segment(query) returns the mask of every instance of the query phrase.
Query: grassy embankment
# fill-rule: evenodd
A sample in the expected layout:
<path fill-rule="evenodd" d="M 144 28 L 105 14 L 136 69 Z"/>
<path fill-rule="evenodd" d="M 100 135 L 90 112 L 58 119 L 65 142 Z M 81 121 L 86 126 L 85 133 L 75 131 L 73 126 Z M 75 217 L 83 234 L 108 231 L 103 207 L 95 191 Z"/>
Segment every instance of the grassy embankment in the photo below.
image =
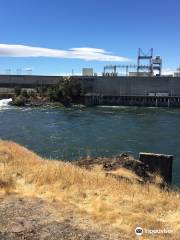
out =
<path fill-rule="evenodd" d="M 60 161 L 51 161 L 43 159 L 25 148 L 11 142 L 4 141 L 0 141 L 0 192 L 8 195 L 14 193 L 24 196 L 39 197 L 48 201 L 60 201 L 72 205 L 81 212 L 86 214 L 92 218 L 94 222 L 111 226 L 112 231 L 119 231 L 130 236 L 134 236 L 134 230 L 137 225 L 149 229 L 172 229 L 174 233 L 172 237 L 178 237 L 180 226 L 180 201 L 179 192 L 171 191 L 165 191 L 152 184 L 138 184 L 135 180 L 133 184 L 123 180 L 119 181 L 112 177 L 108 176 L 98 167 L 90 171 L 77 167 L 69 163 L 65 163 Z M 133 178 L 135 173 L 131 173 L 126 170 L 120 169 L 119 174 Z M 157 239 L 168 239 L 172 236 L 159 236 Z"/>

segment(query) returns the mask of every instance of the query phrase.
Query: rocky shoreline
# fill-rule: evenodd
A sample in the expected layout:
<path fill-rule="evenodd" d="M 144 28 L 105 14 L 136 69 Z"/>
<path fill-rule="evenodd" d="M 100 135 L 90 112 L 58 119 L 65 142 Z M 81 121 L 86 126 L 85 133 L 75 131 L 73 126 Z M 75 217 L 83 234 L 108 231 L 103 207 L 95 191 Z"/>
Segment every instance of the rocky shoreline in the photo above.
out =
<path fill-rule="evenodd" d="M 15 95 L 12 99 L 12 100 L 9 104 L 13 106 L 24 107 L 36 107 L 53 106 L 62 106 L 60 107 L 64 106 L 63 104 L 59 102 L 51 101 L 47 98 L 45 97 L 32 97 L 28 98 L 20 96 L 16 97 Z"/>
<path fill-rule="evenodd" d="M 56 105 L 68 107 L 72 106 L 72 104 L 77 103 L 81 103 L 82 100 L 81 95 L 81 86 L 79 82 L 79 81 L 72 80 L 72 79 L 68 77 L 64 77 L 63 81 L 55 85 L 50 87 L 44 86 L 38 87 L 34 89 L 25 89 L 17 87 L 14 90 L 14 95 L 12 99 L 11 105 L 18 106 L 31 106 L 31 107 L 52 105 Z"/>
<path fill-rule="evenodd" d="M 84 106 L 81 102 L 81 101 L 68 102 L 58 101 L 53 101 L 46 97 L 42 97 L 36 96 L 38 97 L 32 97 L 28 98 L 20 96 L 13 96 L 12 101 L 8 103 L 10 104 L 8 105 L 19 107 L 66 107 L 79 106 Z"/>
<path fill-rule="evenodd" d="M 82 168 L 84 168 L 90 170 L 98 166 L 99 167 L 105 172 L 107 176 L 112 176 L 116 178 L 117 179 L 122 180 L 122 179 L 129 182 L 133 182 L 135 181 L 138 183 L 144 184 L 148 182 L 154 184 L 158 185 L 160 187 L 168 187 L 168 186 L 161 176 L 151 172 L 149 166 L 142 162 L 138 160 L 137 160 L 132 156 L 125 153 L 115 157 L 96 157 L 92 158 L 90 157 L 86 158 L 82 158 L 72 163 Z M 126 172 L 127 176 L 123 176 L 123 175 L 120 171 L 118 172 L 119 169 L 128 169 L 126 170 L 135 174 L 133 175 L 130 174 L 130 177 L 128 177 L 128 172 Z"/>

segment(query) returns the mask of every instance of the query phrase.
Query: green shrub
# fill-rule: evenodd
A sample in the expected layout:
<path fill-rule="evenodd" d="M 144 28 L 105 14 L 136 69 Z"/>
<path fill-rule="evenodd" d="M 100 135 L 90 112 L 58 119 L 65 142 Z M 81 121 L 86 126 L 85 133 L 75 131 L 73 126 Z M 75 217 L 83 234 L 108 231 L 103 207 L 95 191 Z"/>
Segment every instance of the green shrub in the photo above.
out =
<path fill-rule="evenodd" d="M 21 93 L 21 88 L 19 87 L 15 87 L 14 90 L 16 96 L 19 96 Z"/>
<path fill-rule="evenodd" d="M 27 91 L 26 90 L 22 90 L 24 91 L 21 91 L 21 96 L 25 98 L 28 98 L 29 96 Z"/>
<path fill-rule="evenodd" d="M 63 81 L 54 86 L 49 88 L 47 92 L 47 94 L 50 100 L 55 101 L 59 101 L 63 103 L 64 105 L 68 105 L 71 104 L 74 99 L 75 98 L 79 96 L 80 96 L 81 88 L 80 82 L 78 80 L 70 78 L 71 77 L 64 77 Z"/>

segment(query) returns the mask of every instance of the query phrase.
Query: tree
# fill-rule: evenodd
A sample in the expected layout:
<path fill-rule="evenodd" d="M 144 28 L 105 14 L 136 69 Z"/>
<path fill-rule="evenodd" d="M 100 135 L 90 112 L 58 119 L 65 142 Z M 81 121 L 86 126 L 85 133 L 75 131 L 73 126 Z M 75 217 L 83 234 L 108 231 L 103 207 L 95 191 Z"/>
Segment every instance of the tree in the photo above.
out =
<path fill-rule="evenodd" d="M 65 105 L 70 105 L 76 98 L 80 96 L 81 88 L 80 82 L 77 80 L 70 77 L 64 77 L 62 82 L 60 82 L 56 85 L 48 89 L 48 95 L 50 99 L 50 100 L 55 101 L 59 101 L 63 103 Z"/>
<path fill-rule="evenodd" d="M 21 88 L 19 87 L 15 87 L 14 90 L 16 96 L 19 96 L 21 93 Z"/>

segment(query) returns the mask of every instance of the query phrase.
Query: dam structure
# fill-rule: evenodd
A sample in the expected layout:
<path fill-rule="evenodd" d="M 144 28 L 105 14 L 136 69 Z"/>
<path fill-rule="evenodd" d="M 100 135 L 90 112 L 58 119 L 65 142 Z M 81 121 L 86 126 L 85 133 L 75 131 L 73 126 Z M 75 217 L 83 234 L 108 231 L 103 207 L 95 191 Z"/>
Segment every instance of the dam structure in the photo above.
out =
<path fill-rule="evenodd" d="M 63 77 L 59 76 L 50 76 L 30 75 L 20 75 L 2 74 L 4 75 L 0 75 L 0 99 L 13 96 L 15 93 L 15 89 L 18 88 L 29 91 L 34 90 L 35 90 L 39 87 L 47 87 L 52 86 L 57 84 L 63 80 Z"/>
<path fill-rule="evenodd" d="M 102 76 L 104 77 L 81 78 L 83 96 L 85 96 L 85 105 L 104 105 L 127 106 L 139 106 L 162 107 L 173 107 L 180 106 L 180 77 L 106 77 Z"/>
<path fill-rule="evenodd" d="M 162 75 L 162 59 L 158 56 L 154 58 L 152 48 L 149 53 L 145 54 L 139 48 L 137 61 L 137 65 L 108 65 L 104 67 L 103 75 L 99 76 L 93 73 L 93 69 L 83 69 L 83 73 L 82 76 L 71 76 L 72 80 L 79 80 L 81 87 L 81 95 L 82 103 L 87 106 L 102 105 L 131 106 L 167 107 L 180 107 L 180 68 L 172 75 L 166 76 Z M 27 75 L 16 75 L 6 74 L 4 75 L 0 75 L 0 98 L 11 97 L 15 92 L 15 88 L 19 87 L 20 88 L 29 90 L 33 89 L 34 91 L 38 87 L 46 87 L 55 85 L 65 80 L 63 76 L 49 76 Z M 118 76 L 117 69 L 125 70 L 125 75 Z M 142 64 L 142 61 L 146 61 L 146 64 Z M 108 69 L 112 72 L 107 72 Z M 134 69 L 137 71 L 132 71 Z"/>
<path fill-rule="evenodd" d="M 71 76 L 72 80 L 75 79 L 79 81 L 81 85 L 81 95 L 84 104 L 88 106 L 99 105 L 106 105 L 129 106 L 139 106 L 172 107 L 180 107 L 180 77 L 170 77 L 160 76 L 148 77 L 136 76 L 134 77 L 128 76 Z M 57 84 L 63 80 L 63 76 L 40 76 L 6 75 L 0 75 L 0 93 L 1 99 L 7 97 L 11 97 L 14 93 L 16 87 L 27 89 L 35 89 L 38 87 L 51 86 Z"/>
<path fill-rule="evenodd" d="M 180 68 L 178 68 L 176 73 L 168 76 L 162 75 L 162 58 L 159 56 L 153 57 L 153 48 L 150 49 L 149 52 L 145 53 L 139 48 L 138 50 L 137 65 L 109 65 L 105 66 L 102 76 L 97 77 L 81 78 L 82 87 L 86 105 L 107 105 L 130 106 L 138 106 L 161 107 L 180 107 Z M 117 69 L 125 70 L 125 74 L 118 76 Z"/>

